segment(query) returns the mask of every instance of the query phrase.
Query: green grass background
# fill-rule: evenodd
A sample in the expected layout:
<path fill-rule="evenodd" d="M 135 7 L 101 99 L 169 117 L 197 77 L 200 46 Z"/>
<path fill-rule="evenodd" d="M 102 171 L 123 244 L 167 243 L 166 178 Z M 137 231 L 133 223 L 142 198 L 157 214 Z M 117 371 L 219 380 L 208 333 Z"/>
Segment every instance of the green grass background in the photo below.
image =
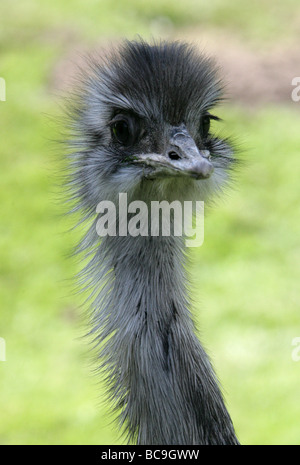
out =
<path fill-rule="evenodd" d="M 67 256 L 77 239 L 78 232 L 67 232 L 73 221 L 61 217 L 62 207 L 57 196 L 57 172 L 62 151 L 53 141 L 60 137 L 61 112 L 51 88 L 50 77 L 54 66 L 67 52 L 80 44 L 90 48 L 102 40 L 141 35 L 146 38 L 154 35 L 158 24 L 172 24 L 173 30 L 182 32 L 185 28 L 222 30 L 257 47 L 299 37 L 300 9 L 298 0 L 274 1 L 252 1 L 222 0 L 174 2 L 170 0 L 101 0 L 35 1 L 0 0 L 0 76 L 6 79 L 6 102 L 0 102 L 0 206 L 0 335 L 6 341 L 6 361 L 0 363 L 0 444 L 123 444 L 111 420 L 110 410 L 103 400 L 104 387 L 92 373 L 90 349 L 81 338 L 85 331 L 81 298 L 73 293 L 71 280 L 79 265 Z M 269 105 L 253 111 L 239 106 L 229 105 L 219 112 L 225 116 L 225 130 L 237 135 L 244 149 L 245 164 L 241 167 L 234 186 L 206 217 L 204 246 L 192 251 L 192 274 L 194 285 L 195 315 L 205 344 L 224 388 L 228 406 L 241 442 L 245 444 L 300 444 L 300 363 L 292 360 L 292 339 L 300 335 L 299 259 L 299 193 L 300 104 L 288 102 L 280 106 Z M 291 78 L 300 74 L 299 61 Z"/>

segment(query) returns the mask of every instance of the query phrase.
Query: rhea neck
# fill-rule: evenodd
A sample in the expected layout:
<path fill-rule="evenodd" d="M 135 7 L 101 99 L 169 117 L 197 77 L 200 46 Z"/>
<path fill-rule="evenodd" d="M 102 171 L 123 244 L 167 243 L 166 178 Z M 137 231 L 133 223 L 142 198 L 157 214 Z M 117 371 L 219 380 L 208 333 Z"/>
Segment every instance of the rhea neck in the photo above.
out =
<path fill-rule="evenodd" d="M 99 299 L 103 329 L 100 338 L 106 342 L 102 350 L 110 380 L 113 397 L 121 409 L 121 424 L 125 424 L 129 439 L 141 444 L 237 444 L 231 420 L 224 405 L 222 397 L 209 361 L 195 334 L 189 311 L 184 268 L 184 251 L 182 238 L 172 236 L 168 237 L 150 235 L 133 237 L 129 235 L 108 237 L 101 244 L 102 253 L 98 256 L 104 258 L 105 269 L 110 271 L 109 287 L 101 294 Z"/>
<path fill-rule="evenodd" d="M 187 307 L 185 285 L 185 278 L 183 270 L 184 257 L 180 239 L 172 237 L 131 237 L 118 238 L 121 255 L 115 256 L 115 263 L 114 267 L 115 275 L 114 289 L 119 295 L 119 305 L 125 305 L 127 314 L 137 318 L 145 331 L 149 329 L 154 330 L 157 326 L 158 332 L 150 335 L 163 339 L 163 331 L 167 330 L 172 321 L 179 316 L 185 317 L 187 313 Z M 164 341 L 164 347 L 168 343 Z"/>

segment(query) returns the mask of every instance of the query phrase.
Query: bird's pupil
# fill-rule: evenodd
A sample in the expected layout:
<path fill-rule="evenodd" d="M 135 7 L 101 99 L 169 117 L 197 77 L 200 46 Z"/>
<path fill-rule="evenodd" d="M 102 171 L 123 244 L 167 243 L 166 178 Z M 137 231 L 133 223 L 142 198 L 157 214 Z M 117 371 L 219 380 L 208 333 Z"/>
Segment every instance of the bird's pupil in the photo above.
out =
<path fill-rule="evenodd" d="M 123 143 L 123 144 L 127 142 L 129 138 L 129 128 L 127 122 L 123 121 L 117 121 L 113 126 L 113 133 L 118 142 Z"/>
<path fill-rule="evenodd" d="M 203 137 L 207 137 L 208 133 L 209 133 L 210 125 L 210 116 L 208 115 L 206 115 L 203 117 L 201 130 L 202 134 Z"/>

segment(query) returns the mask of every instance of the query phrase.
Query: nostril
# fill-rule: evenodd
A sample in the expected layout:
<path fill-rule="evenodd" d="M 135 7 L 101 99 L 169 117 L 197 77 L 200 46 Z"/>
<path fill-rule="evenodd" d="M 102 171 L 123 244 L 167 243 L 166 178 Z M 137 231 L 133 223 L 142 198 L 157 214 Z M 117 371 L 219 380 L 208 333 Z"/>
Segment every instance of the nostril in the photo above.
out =
<path fill-rule="evenodd" d="M 168 155 L 171 160 L 177 160 L 181 159 L 180 155 L 177 153 L 173 151 L 170 151 L 168 154 Z"/>

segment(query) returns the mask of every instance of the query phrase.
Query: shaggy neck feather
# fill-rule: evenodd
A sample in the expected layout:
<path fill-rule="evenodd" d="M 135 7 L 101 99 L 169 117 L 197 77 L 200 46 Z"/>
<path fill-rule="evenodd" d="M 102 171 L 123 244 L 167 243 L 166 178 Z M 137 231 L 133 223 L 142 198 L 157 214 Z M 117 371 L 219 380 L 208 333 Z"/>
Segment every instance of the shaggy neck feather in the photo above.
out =
<path fill-rule="evenodd" d="M 117 406 L 121 408 L 121 423 L 125 426 L 130 441 L 136 440 L 138 444 L 238 444 L 231 421 L 225 406 L 214 374 L 207 356 L 195 335 L 193 324 L 189 313 L 185 287 L 184 258 L 181 238 L 167 237 L 107 237 L 102 242 L 98 251 L 103 274 L 106 278 L 106 284 L 100 293 L 96 315 L 96 330 L 102 327 L 100 339 L 105 342 L 101 354 L 105 361 L 103 366 L 107 371 L 112 397 Z"/>

